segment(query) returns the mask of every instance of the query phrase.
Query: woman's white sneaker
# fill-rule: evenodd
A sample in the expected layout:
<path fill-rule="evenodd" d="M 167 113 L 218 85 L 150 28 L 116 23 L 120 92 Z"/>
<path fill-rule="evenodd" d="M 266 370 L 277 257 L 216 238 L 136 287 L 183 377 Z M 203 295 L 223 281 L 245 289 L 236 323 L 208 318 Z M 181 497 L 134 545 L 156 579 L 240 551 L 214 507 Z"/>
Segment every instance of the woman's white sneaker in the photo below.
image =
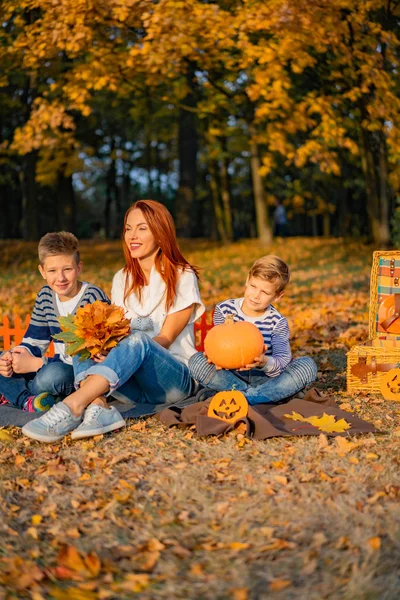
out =
<path fill-rule="evenodd" d="M 86 409 L 82 423 L 72 432 L 71 437 L 74 440 L 103 434 L 120 428 L 125 425 L 125 421 L 122 416 L 116 408 L 112 406 L 109 408 L 104 408 L 96 404 L 92 404 Z"/>

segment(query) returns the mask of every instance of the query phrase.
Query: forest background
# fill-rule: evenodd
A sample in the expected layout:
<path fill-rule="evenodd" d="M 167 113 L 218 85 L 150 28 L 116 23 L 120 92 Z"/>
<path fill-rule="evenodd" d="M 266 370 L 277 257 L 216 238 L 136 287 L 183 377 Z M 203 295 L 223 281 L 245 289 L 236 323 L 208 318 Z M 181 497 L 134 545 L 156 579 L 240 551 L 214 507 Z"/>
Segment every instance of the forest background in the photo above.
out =
<path fill-rule="evenodd" d="M 399 185 L 399 1 L 392 0 L 224 0 L 212 2 L 193 0 L 9 0 L 1 2 L 0 55 L 0 237 L 35 240 L 48 230 L 69 229 L 81 237 L 119 237 L 123 212 L 136 198 L 149 197 L 164 201 L 174 214 L 179 236 L 214 238 L 225 242 L 255 236 L 268 243 L 272 237 L 271 214 L 277 199 L 287 208 L 290 235 L 366 236 L 381 247 L 400 238 L 400 220 L 397 204 Z"/>

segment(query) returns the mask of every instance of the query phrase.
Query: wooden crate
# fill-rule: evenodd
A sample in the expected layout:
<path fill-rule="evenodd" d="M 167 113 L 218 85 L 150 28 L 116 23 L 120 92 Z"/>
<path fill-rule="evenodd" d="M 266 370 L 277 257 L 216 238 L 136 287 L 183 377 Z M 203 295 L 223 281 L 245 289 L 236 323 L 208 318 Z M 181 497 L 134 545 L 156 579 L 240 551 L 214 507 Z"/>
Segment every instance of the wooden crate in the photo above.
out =
<path fill-rule="evenodd" d="M 400 336 L 398 332 L 392 334 L 389 330 L 395 321 L 398 326 L 400 330 L 400 314 L 397 322 L 395 303 L 393 307 L 393 314 L 388 318 L 382 319 L 382 303 L 387 304 L 388 299 L 399 295 L 395 302 L 400 302 L 400 251 L 375 251 L 373 257 L 370 286 L 369 323 L 369 339 L 366 343 L 354 346 L 347 354 L 347 390 L 351 393 L 362 391 L 374 393 L 379 393 L 382 378 L 386 372 L 400 365 Z M 393 319 L 392 325 L 387 324 Z"/>

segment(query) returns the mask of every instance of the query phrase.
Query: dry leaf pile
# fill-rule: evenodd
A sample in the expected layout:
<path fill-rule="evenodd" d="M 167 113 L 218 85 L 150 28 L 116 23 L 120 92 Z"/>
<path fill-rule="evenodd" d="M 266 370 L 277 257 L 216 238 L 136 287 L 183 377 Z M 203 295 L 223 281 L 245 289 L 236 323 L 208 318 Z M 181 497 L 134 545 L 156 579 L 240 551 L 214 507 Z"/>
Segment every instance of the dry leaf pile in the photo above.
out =
<path fill-rule="evenodd" d="M 104 351 L 108 351 L 117 345 L 118 341 L 130 333 L 130 321 L 126 318 L 124 309 L 113 304 L 109 305 L 104 302 L 98 300 L 90 304 L 78 308 L 75 315 L 61 316 L 59 320 L 61 326 L 62 332 L 53 336 L 56 339 L 64 341 L 66 345 L 68 354 L 72 356 L 79 354 L 81 360 L 88 358 L 92 358 Z"/>
<path fill-rule="evenodd" d="M 367 337 L 367 310 L 371 248 L 338 240 L 289 239 L 262 250 L 254 241 L 222 247 L 201 242 L 185 243 L 185 253 L 192 263 L 203 266 L 202 293 L 208 304 L 240 294 L 248 265 L 261 254 L 273 251 L 289 262 L 294 276 L 280 307 L 290 319 L 295 354 L 312 354 L 320 366 L 318 386 L 335 398 L 340 407 L 374 423 L 382 434 L 330 439 L 322 430 L 319 437 L 279 438 L 261 442 L 248 441 L 239 428 L 224 438 L 197 439 L 190 430 L 166 429 L 154 418 L 129 423 L 124 431 L 88 440 L 45 445 L 23 438 L 17 428 L 0 431 L 0 538 L 0 599 L 121 600 L 129 599 L 282 600 L 338 600 L 397 599 L 399 594 L 400 558 L 400 405 L 369 395 L 348 396 L 344 390 L 345 351 L 351 344 Z M 86 279 L 108 288 L 120 254 L 118 243 L 82 244 Z M 10 295 L 9 275 L 27 266 L 24 258 L 25 246 L 18 246 L 17 264 L 14 270 L 11 249 L 0 289 L 2 299 Z M 28 304 L 19 287 L 18 297 L 13 300 L 26 313 Z"/>

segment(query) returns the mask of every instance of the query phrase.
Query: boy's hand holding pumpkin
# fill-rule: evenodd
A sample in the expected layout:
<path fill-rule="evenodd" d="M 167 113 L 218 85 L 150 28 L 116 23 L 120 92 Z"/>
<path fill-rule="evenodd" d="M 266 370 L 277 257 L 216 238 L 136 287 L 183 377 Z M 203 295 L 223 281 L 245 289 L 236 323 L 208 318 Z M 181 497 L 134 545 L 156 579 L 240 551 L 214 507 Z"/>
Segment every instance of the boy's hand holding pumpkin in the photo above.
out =
<path fill-rule="evenodd" d="M 265 353 L 267 352 L 267 346 L 265 343 L 263 349 L 264 353 L 259 356 L 254 358 L 253 362 L 247 364 L 243 367 L 235 369 L 238 371 L 247 371 L 253 369 L 261 369 L 267 364 L 268 358 Z M 212 360 L 208 358 L 208 357 L 205 351 L 204 354 L 207 359 L 209 364 L 214 364 L 216 370 L 223 370 L 223 367 L 216 365 Z"/>
<path fill-rule="evenodd" d="M 268 357 L 266 356 L 267 346 L 268 345 L 264 344 L 264 353 L 257 357 L 255 357 L 253 362 L 245 365 L 244 367 L 238 369 L 238 371 L 245 371 L 253 369 L 262 369 L 266 364 L 268 360 Z"/>

